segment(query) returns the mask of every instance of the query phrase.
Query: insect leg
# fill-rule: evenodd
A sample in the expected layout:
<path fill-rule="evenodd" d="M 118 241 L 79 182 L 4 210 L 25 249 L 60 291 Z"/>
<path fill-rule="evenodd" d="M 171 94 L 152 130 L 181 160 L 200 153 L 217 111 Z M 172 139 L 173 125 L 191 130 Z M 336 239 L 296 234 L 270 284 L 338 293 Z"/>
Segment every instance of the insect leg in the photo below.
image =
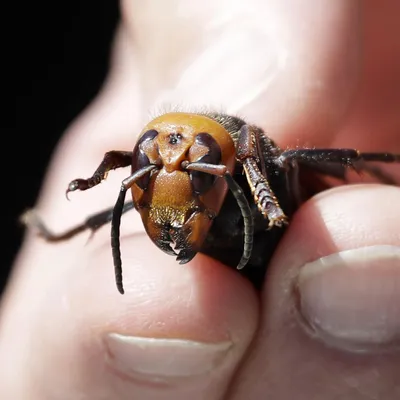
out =
<path fill-rule="evenodd" d="M 34 209 L 28 210 L 22 215 L 20 219 L 23 224 L 30 228 L 33 228 L 41 237 L 50 242 L 57 242 L 66 240 L 86 230 L 90 230 L 94 234 L 98 229 L 112 220 L 113 210 L 113 206 L 86 218 L 82 223 L 70 228 L 63 232 L 59 233 L 54 233 L 47 227 Z M 124 204 L 122 211 L 124 213 L 132 209 L 134 205 L 132 201 L 131 201 Z"/>
<path fill-rule="evenodd" d="M 400 154 L 384 153 L 363 153 L 353 149 L 294 149 L 285 151 L 278 157 L 278 161 L 281 166 L 298 162 L 314 169 L 318 172 L 344 179 L 345 179 L 345 169 L 351 168 L 358 172 L 365 171 L 374 176 L 384 183 L 393 184 L 397 183 L 389 175 L 379 168 L 368 164 L 370 162 L 396 163 L 400 163 Z"/>
<path fill-rule="evenodd" d="M 242 164 L 250 188 L 258 208 L 264 217 L 269 219 L 269 227 L 277 226 L 281 226 L 287 223 L 288 219 L 279 204 L 278 200 L 270 186 L 266 176 L 263 175 L 258 166 L 260 159 L 260 155 L 257 146 L 257 135 L 261 134 L 258 128 L 248 125 L 243 125 L 240 131 L 237 148 L 237 158 Z"/>
<path fill-rule="evenodd" d="M 94 173 L 90 178 L 86 179 L 76 179 L 70 182 L 67 189 L 66 194 L 68 195 L 69 192 L 77 190 L 86 190 L 91 188 L 99 184 L 107 175 L 110 170 L 119 168 L 126 167 L 132 164 L 132 152 L 120 151 L 110 151 L 105 154 L 102 161 Z"/>

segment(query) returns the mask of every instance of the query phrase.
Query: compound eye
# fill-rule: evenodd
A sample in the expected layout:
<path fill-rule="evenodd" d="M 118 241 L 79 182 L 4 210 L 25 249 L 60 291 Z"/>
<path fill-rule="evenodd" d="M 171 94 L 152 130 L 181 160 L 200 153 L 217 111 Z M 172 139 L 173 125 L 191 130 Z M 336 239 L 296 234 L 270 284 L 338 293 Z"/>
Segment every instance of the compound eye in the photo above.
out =
<path fill-rule="evenodd" d="M 133 151 L 132 164 L 132 173 L 133 173 L 146 166 L 150 165 L 150 161 L 143 148 L 149 148 L 149 142 L 153 141 L 157 137 L 158 133 L 156 130 L 149 130 L 142 135 L 136 144 Z M 146 174 L 135 183 L 143 190 L 146 190 L 150 180 L 150 174 Z"/>
<path fill-rule="evenodd" d="M 190 150 L 191 161 L 217 165 L 221 163 L 221 150 L 215 139 L 209 133 L 200 133 L 196 136 L 195 141 Z M 190 177 L 193 189 L 196 194 L 199 195 L 206 193 L 211 188 L 215 181 L 216 177 L 213 175 L 197 171 L 190 171 Z"/>

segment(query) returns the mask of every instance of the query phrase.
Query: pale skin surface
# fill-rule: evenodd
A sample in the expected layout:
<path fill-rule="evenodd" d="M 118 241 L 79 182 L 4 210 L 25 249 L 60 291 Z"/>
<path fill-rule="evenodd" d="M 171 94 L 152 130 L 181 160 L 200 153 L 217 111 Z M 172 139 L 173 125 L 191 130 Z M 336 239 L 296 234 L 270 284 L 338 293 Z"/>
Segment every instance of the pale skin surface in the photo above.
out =
<path fill-rule="evenodd" d="M 125 295 L 121 296 L 114 285 L 108 227 L 100 230 L 89 243 L 87 233 L 56 246 L 29 234 L 15 263 L 13 275 L 0 308 L 0 397 L 6 399 L 243 399 L 395 399 L 400 397 L 400 310 L 400 188 L 381 185 L 339 188 L 317 196 L 302 207 L 294 218 L 273 260 L 261 295 L 233 270 L 201 255 L 183 267 L 157 249 L 145 235 L 139 216 L 131 211 L 122 220 L 122 243 Z M 228 7 L 217 1 L 212 9 L 203 2 L 168 1 L 162 2 L 122 1 L 123 22 L 116 39 L 110 75 L 100 95 L 67 131 L 51 163 L 37 206 L 44 219 L 56 232 L 115 202 L 120 181 L 130 173 L 126 170 L 110 174 L 108 182 L 86 193 L 71 194 L 72 202 L 65 201 L 64 192 L 70 180 L 91 175 L 107 149 L 132 149 L 135 137 L 147 121 L 147 114 L 161 103 L 221 107 L 265 128 L 281 146 L 356 147 L 367 150 L 400 152 L 400 44 L 399 1 L 320 1 L 248 1 Z M 376 245 L 366 250 L 362 268 L 333 266 L 323 278 L 317 274 L 311 291 L 310 274 L 299 277 L 304 264 L 337 252 Z M 125 342 L 159 338 L 160 351 L 121 350 L 127 367 L 116 365 L 116 349 L 105 338 L 111 333 L 127 336 Z M 295 311 L 296 298 L 292 290 L 298 283 L 305 302 L 303 314 L 333 334 L 310 334 Z M 178 343 L 174 356 L 155 356 Z M 210 363 L 211 342 L 221 351 Z M 341 260 L 353 258 L 342 254 Z"/>

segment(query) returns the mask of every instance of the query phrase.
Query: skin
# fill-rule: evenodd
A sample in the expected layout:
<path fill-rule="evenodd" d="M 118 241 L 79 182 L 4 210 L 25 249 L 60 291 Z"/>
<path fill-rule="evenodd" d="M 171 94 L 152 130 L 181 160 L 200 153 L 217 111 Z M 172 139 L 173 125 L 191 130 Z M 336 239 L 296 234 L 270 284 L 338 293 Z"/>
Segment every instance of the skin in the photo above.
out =
<path fill-rule="evenodd" d="M 138 213 L 129 213 L 122 221 L 122 245 L 126 294 L 122 297 L 114 286 L 108 228 L 101 229 L 87 245 L 87 234 L 53 246 L 28 233 L 15 263 L 14 272 L 0 307 L 0 397 L 24 399 L 252 399 L 399 399 L 399 326 L 391 339 L 361 353 L 331 342 L 326 336 L 313 334 L 295 311 L 299 299 L 294 288 L 304 264 L 333 253 L 372 245 L 400 246 L 400 188 L 380 185 L 336 187 L 307 202 L 296 214 L 271 263 L 263 291 L 259 295 L 238 273 L 200 254 L 185 267 L 156 249 L 145 234 Z M 66 132 L 49 167 L 37 205 L 41 215 L 53 230 L 60 230 L 115 202 L 120 182 L 129 171 L 111 172 L 107 182 L 88 192 L 73 195 L 70 203 L 63 196 L 69 180 L 91 175 L 107 149 L 133 149 L 134 137 L 145 126 L 147 112 L 167 103 L 224 108 L 264 127 L 281 146 L 357 147 L 363 150 L 400 152 L 400 82 L 399 1 L 382 0 L 378 7 L 373 1 L 327 1 L 314 2 L 248 1 L 227 7 L 223 1 L 215 2 L 212 11 L 204 2 L 121 1 L 122 23 L 115 39 L 112 68 L 101 94 Z M 114 365 L 104 338 L 109 333 L 140 337 L 169 338 L 212 343 L 231 342 L 229 353 L 221 365 L 195 379 L 147 380 L 130 374 Z M 332 268 L 332 285 L 325 288 L 331 297 L 323 318 L 333 309 L 337 319 L 355 302 L 361 303 L 359 315 L 372 318 L 388 304 L 400 304 L 400 289 L 371 297 L 367 285 L 387 280 L 400 287 L 400 269 L 395 261 L 387 268 L 379 260 L 364 265 L 362 275 L 365 285 L 356 286 L 360 274 L 341 280 Z M 325 304 L 310 295 L 308 312 Z M 341 298 L 350 299 L 341 309 L 336 300 Z M 390 169 L 400 179 L 399 167 Z M 150 355 L 144 354 L 144 361 L 151 365 Z M 392 307 L 392 318 L 400 317 Z"/>

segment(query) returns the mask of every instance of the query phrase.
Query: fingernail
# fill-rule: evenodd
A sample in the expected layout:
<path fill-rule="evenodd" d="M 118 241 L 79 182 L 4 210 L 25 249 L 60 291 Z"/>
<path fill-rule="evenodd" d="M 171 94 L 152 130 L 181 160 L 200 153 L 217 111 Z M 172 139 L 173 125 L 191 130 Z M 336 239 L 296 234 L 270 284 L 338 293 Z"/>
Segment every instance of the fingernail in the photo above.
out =
<path fill-rule="evenodd" d="M 299 272 L 297 291 L 299 298 L 299 312 L 314 335 L 319 337 L 325 342 L 330 345 L 348 350 L 362 352 L 400 348 L 400 246 L 374 246 L 345 251 L 330 255 L 304 265 Z"/>
<path fill-rule="evenodd" d="M 151 338 L 132 336 L 127 336 L 115 333 L 111 333 L 106 338 L 106 342 L 109 352 L 110 360 L 117 369 L 133 377 L 150 381 L 159 381 L 183 378 L 184 379 L 205 374 L 217 368 L 224 363 L 232 346 L 232 342 L 228 341 L 216 343 L 207 343 L 181 339 L 157 338 Z"/>

